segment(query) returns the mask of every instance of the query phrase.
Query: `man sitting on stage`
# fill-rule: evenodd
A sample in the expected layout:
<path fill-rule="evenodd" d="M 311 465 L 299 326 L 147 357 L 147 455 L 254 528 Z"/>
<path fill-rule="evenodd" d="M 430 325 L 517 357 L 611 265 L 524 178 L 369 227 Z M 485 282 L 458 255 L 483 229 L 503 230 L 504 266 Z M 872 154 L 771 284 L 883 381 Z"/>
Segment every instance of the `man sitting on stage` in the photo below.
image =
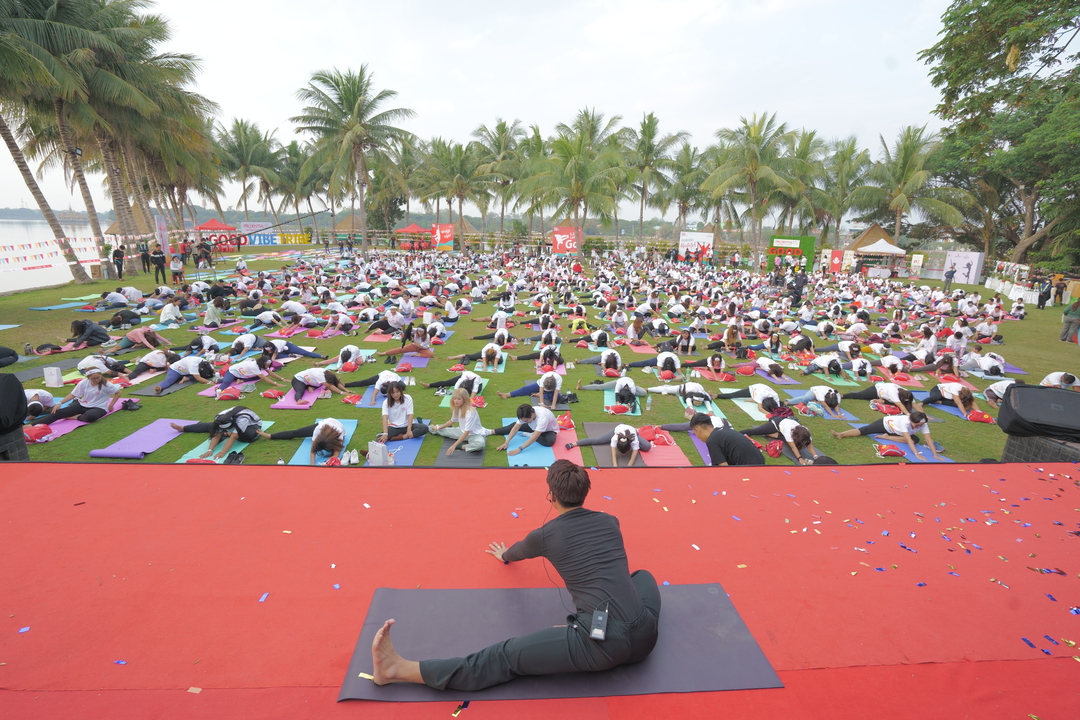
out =
<path fill-rule="evenodd" d="M 564 581 L 576 607 L 576 614 L 567 617 L 567 625 L 554 627 L 492 645 L 467 657 L 440 660 L 408 661 L 396 653 L 390 638 L 391 618 L 375 635 L 372 650 L 375 684 L 402 682 L 422 683 L 434 688 L 474 691 L 506 682 L 518 676 L 606 670 L 620 665 L 641 662 L 656 644 L 661 600 L 653 575 L 642 569 L 630 574 L 618 518 L 581 507 L 591 487 L 586 470 L 567 460 L 558 460 L 548 469 L 548 501 L 559 515 L 510 547 L 494 542 L 486 552 L 505 564 L 542 556 L 550 561 Z M 606 624 L 598 634 L 594 628 Z"/>

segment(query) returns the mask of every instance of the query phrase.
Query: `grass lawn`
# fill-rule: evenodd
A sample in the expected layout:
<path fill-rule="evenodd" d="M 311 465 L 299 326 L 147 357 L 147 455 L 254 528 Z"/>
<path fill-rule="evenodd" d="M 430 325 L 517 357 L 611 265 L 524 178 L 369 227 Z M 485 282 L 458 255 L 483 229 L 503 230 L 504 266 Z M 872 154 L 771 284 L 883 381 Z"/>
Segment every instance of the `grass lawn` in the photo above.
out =
<path fill-rule="evenodd" d="M 42 461 L 87 461 L 89 450 L 105 447 L 161 417 L 207 422 L 225 406 L 188 388 L 162 398 L 142 397 L 143 411 L 117 413 L 51 442 L 29 447 L 31 459 Z M 0 343 L 21 352 L 25 342 L 34 346 L 68 337 L 70 323 L 76 319 L 104 320 L 106 313 L 76 313 L 71 310 L 29 311 L 28 307 L 61 304 L 63 297 L 78 297 L 115 288 L 115 283 L 99 281 L 92 284 L 18 293 L 0 297 L 0 324 L 17 324 L 21 327 L 0 331 Z M 1030 372 L 1024 379 L 1035 383 L 1052 370 L 1078 372 L 1077 345 L 1058 342 L 1060 308 L 1033 309 L 1027 320 L 1001 323 L 1005 344 L 994 348 L 1010 362 Z M 254 392 L 240 401 L 265 419 L 275 421 L 274 431 L 292 429 L 313 423 L 317 417 L 358 418 L 359 424 L 350 447 L 363 449 L 382 427 L 379 409 L 361 409 L 342 403 L 339 396 L 316 402 L 312 410 L 270 410 L 271 401 Z M 1006 436 L 994 425 L 971 423 L 939 411 L 931 413 L 946 420 L 931 426 L 933 437 L 945 446 L 948 457 L 962 463 L 1000 457 Z M 521 399 L 500 400 L 494 392 L 516 389 L 536 378 L 532 361 L 510 362 L 504 374 L 493 374 L 484 395 L 489 407 L 479 412 L 486 427 L 499 427 L 502 417 L 512 417 Z M 833 440 L 828 429 L 848 429 L 842 422 L 810 418 L 799 418 L 811 431 L 818 449 L 845 464 L 878 462 L 869 439 Z M 436 350 L 437 357 L 477 351 L 486 341 L 470 341 L 468 336 L 485 333 L 484 324 L 463 317 L 449 342 Z M 637 426 L 684 421 L 682 408 L 676 397 L 653 395 L 652 409 L 628 421 Z M 301 441 L 259 441 L 246 450 L 247 463 L 271 463 L 290 458 Z M 581 436 L 584 421 L 612 422 L 617 419 L 603 412 L 603 393 L 583 391 L 580 403 L 570 406 Z M 410 388 L 418 417 L 444 422 L 450 415 L 430 389 Z M 206 439 L 203 435 L 185 434 L 148 456 L 150 462 L 173 462 Z M 383 350 L 392 344 L 364 343 L 361 337 L 306 341 L 326 355 L 334 355 L 341 346 L 351 344 Z M 434 358 L 426 369 L 413 370 L 413 376 L 422 381 L 445 379 L 453 362 Z M 758 424 L 729 401 L 717 402 L 739 430 Z M 18 363 L 0 371 L 13 372 L 49 364 L 59 358 L 82 357 L 90 353 L 78 352 Z M 564 391 L 572 389 L 579 377 L 585 384 L 595 379 L 593 367 L 579 365 L 564 378 Z M 867 423 L 879 417 L 865 401 L 848 401 L 842 406 Z M 415 464 L 431 465 L 436 458 L 441 438 L 426 439 Z M 485 466 L 506 466 L 506 454 L 495 450 L 502 438 L 489 438 Z M 694 466 L 703 464 L 686 433 L 676 433 L 676 440 Z M 564 332 L 566 360 L 573 361 L 593 354 L 573 347 L 574 336 Z M 176 344 L 187 344 L 195 335 L 183 328 L 162 333 Z M 367 377 L 389 367 L 379 363 L 345 376 L 346 381 Z M 278 270 L 283 262 L 269 259 L 249 262 L 250 270 Z M 314 362 L 303 358 L 287 365 L 280 373 L 287 378 Z M 155 286 L 149 275 L 139 275 L 129 283 L 146 291 Z M 723 383 L 724 390 L 742 387 L 761 379 L 739 377 L 736 383 Z M 655 385 L 652 378 L 635 369 L 632 376 L 639 385 Z M 645 358 L 626 349 L 622 352 L 624 363 Z M 595 464 L 592 448 L 581 449 L 586 465 Z M 473 317 L 490 315 L 490 304 L 475 308 Z M 245 256 L 268 252 L 266 248 L 245 248 Z M 722 384 L 700 380 L 709 389 L 716 391 Z M 990 383 L 971 377 L 972 383 L 981 389 Z M 532 352 L 521 343 L 512 355 Z M 139 352 L 122 356 L 130 362 L 141 356 Z M 788 464 L 787 460 L 766 458 L 770 464 Z M 44 386 L 40 379 L 26 384 L 27 388 Z M 964 286 L 987 295 L 985 287 Z M 152 386 L 151 380 L 132 388 Z"/>

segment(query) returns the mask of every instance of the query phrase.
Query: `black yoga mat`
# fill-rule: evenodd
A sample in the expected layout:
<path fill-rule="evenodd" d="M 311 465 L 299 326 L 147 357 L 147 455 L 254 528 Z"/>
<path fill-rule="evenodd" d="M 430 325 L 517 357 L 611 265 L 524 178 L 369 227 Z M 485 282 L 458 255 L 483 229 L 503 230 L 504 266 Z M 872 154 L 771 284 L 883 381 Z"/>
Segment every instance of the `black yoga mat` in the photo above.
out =
<path fill-rule="evenodd" d="M 402 702 L 569 698 L 768 688 L 784 686 L 719 583 L 660 586 L 662 602 L 657 646 L 645 661 L 600 672 L 523 677 L 477 692 L 439 691 L 423 685 L 400 683 L 380 687 L 358 675 L 372 673 L 371 646 L 375 633 L 388 618 L 397 620 L 390 633 L 396 650 L 410 661 L 463 656 L 500 641 L 566 622 L 566 594 L 555 588 L 437 590 L 376 589 L 339 695 L 339 700 L 356 699 Z"/>
<path fill-rule="evenodd" d="M 67 358 L 34 368 L 20 371 L 14 373 L 16 377 L 19 381 L 24 383 L 34 379 L 44 377 L 44 367 L 56 367 L 63 371 L 69 370 L 76 367 L 83 358 Z"/>
<path fill-rule="evenodd" d="M 438 455 L 432 467 L 451 468 L 478 468 L 483 466 L 486 449 L 475 452 L 466 452 L 459 447 L 451 456 L 447 456 L 446 452 L 455 441 L 449 438 L 442 438 L 442 443 Z"/>
<path fill-rule="evenodd" d="M 147 397 L 162 397 L 187 388 L 191 387 L 195 385 L 199 385 L 205 389 L 205 387 L 193 381 L 174 384 L 166 388 L 160 393 L 155 393 L 153 385 L 136 390 L 129 393 L 131 395 Z"/>
<path fill-rule="evenodd" d="M 586 446 L 594 451 L 597 466 L 606 468 L 615 467 L 611 463 L 611 453 L 609 444 Z M 614 429 L 619 423 L 584 422 L 583 426 L 586 436 L 592 438 L 596 437 Z M 619 463 L 618 467 L 628 467 L 629 455 L 618 455 L 617 458 Z M 633 467 L 646 467 L 640 451 Z"/>

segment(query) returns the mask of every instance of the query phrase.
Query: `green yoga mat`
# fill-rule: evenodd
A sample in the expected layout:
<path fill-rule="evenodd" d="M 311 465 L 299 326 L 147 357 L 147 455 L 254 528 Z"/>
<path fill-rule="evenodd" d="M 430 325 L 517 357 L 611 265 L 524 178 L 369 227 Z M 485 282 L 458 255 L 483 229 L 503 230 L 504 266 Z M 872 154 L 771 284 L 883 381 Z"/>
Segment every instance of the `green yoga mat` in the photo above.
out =
<path fill-rule="evenodd" d="M 92 294 L 80 297 L 65 298 L 61 298 L 62 301 L 71 302 L 82 302 L 95 301 L 101 299 L 100 294 Z"/>
<path fill-rule="evenodd" d="M 757 403 L 752 400 L 744 398 L 730 400 L 754 420 L 759 422 L 763 422 L 767 420 L 767 416 L 758 409 Z"/>
<path fill-rule="evenodd" d="M 500 373 L 504 373 L 506 368 L 508 356 L 508 352 L 503 351 L 495 372 Z M 485 372 L 483 369 L 484 365 L 482 360 L 477 360 L 474 366 L 473 372 Z M 485 371 L 490 372 L 492 371 Z"/>
<path fill-rule="evenodd" d="M 198 459 L 200 455 L 209 450 L 210 439 L 208 438 L 195 448 L 179 458 L 175 463 L 185 463 L 190 459 Z M 240 452 L 250 444 L 242 441 L 236 441 L 230 451 Z M 264 421 L 262 423 L 262 428 L 265 432 L 269 428 L 274 425 L 274 421 Z M 216 464 L 221 464 L 223 460 L 215 460 Z M 206 459 L 213 459 L 213 455 L 211 457 Z"/>
<path fill-rule="evenodd" d="M 709 410 L 704 410 L 699 406 L 695 406 L 694 409 L 699 412 L 703 412 L 710 413 L 715 416 L 726 419 L 726 415 L 719 408 L 714 401 L 710 400 L 708 406 Z M 677 396 L 684 409 L 689 406 L 687 402 L 684 398 Z"/>
<path fill-rule="evenodd" d="M 604 405 L 605 407 L 617 404 L 616 395 L 613 389 L 604 390 Z M 639 397 L 636 408 L 630 412 L 623 414 L 629 416 L 641 416 L 641 407 L 643 400 Z"/>
<path fill-rule="evenodd" d="M 852 386 L 857 387 L 859 384 L 847 378 L 819 373 L 812 373 L 810 376 L 837 386 Z"/>

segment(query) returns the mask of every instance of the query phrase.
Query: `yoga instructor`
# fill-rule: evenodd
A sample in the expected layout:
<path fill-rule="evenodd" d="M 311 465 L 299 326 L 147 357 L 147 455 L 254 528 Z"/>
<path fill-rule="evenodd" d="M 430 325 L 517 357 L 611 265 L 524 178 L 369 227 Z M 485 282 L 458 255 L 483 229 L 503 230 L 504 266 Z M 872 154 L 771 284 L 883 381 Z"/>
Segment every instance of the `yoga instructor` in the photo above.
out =
<path fill-rule="evenodd" d="M 476 691 L 511 680 L 517 676 L 599 671 L 644 660 L 656 643 L 661 598 L 653 576 L 643 569 L 630 574 L 619 523 L 616 517 L 582 507 L 591 485 L 586 470 L 567 460 L 559 460 L 550 466 L 547 478 L 549 488 L 548 501 L 558 516 L 510 547 L 494 542 L 486 552 L 505 564 L 541 556 L 550 561 L 564 581 L 576 607 L 576 614 L 567 617 L 567 624 L 503 641 L 466 657 L 439 660 L 409 661 L 397 654 L 390 639 L 391 619 L 375 634 L 372 650 L 375 683 L 413 682 L 439 689 Z M 604 640 L 593 639 L 590 634 L 596 609 L 609 612 Z"/>

